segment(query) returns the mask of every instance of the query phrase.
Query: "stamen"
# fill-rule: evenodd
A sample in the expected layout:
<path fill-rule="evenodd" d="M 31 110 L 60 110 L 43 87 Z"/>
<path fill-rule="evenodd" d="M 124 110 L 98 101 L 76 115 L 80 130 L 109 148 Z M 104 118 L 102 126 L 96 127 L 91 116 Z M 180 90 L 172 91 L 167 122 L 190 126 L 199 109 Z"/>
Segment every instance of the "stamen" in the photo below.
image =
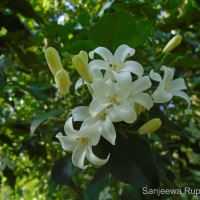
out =
<path fill-rule="evenodd" d="M 98 118 L 101 120 L 105 120 L 106 119 L 106 115 L 108 115 L 104 112 L 100 112 L 98 115 Z"/>
<path fill-rule="evenodd" d="M 78 139 L 80 140 L 79 141 L 85 146 L 88 144 L 89 139 L 86 137 L 82 137 Z"/>
<path fill-rule="evenodd" d="M 114 102 L 113 103 L 118 105 L 119 103 L 117 100 L 116 94 L 113 96 L 109 96 L 109 99 L 112 101 L 110 102 Z"/>

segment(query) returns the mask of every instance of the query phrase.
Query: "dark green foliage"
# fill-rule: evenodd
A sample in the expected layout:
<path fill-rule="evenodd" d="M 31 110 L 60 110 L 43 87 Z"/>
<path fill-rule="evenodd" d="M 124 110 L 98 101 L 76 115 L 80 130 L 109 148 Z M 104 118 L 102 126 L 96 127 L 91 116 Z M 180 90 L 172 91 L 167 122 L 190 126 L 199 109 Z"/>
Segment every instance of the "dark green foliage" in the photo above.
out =
<path fill-rule="evenodd" d="M 68 4 L 63 0 L 54 1 L 24 0 L 1 0 L 0 5 L 0 161 L 0 167 L 6 160 L 6 166 L 0 170 L 1 199 L 17 200 L 22 199 L 56 199 L 91 200 L 106 199 L 103 195 L 107 194 L 107 199 L 120 200 L 177 199 L 195 199 L 195 195 L 176 196 L 163 194 L 160 198 L 154 195 L 142 195 L 142 189 L 145 185 L 149 188 L 182 188 L 186 187 L 199 188 L 200 180 L 199 176 L 200 164 L 199 154 L 200 134 L 199 126 L 200 106 L 199 93 L 200 79 L 200 57 L 200 33 L 200 5 L 198 0 L 180 1 L 163 1 L 157 0 L 141 2 L 137 0 L 115 1 L 109 4 L 105 1 L 72 1 Z M 89 165 L 88 169 L 82 171 L 73 166 L 70 153 L 66 155 L 55 136 L 58 132 L 64 133 L 64 123 L 69 116 L 72 108 L 90 103 L 91 97 L 84 87 L 80 88 L 80 97 L 75 93 L 74 86 L 79 77 L 72 64 L 71 58 L 73 54 L 78 54 L 80 50 L 90 51 L 99 46 L 108 47 L 113 53 L 120 44 L 126 44 L 136 49 L 133 60 L 140 62 L 148 74 L 151 69 L 157 70 L 163 65 L 176 68 L 175 77 L 183 77 L 188 88 L 187 92 L 192 102 L 190 110 L 186 110 L 187 106 L 183 100 L 175 97 L 168 103 L 153 107 L 149 112 L 145 111 L 134 124 L 115 124 L 117 131 L 116 146 L 109 145 L 103 138 L 94 149 L 95 154 L 104 158 L 110 153 L 110 158 L 108 163 L 100 168 Z M 54 78 L 50 72 L 44 57 L 44 49 L 51 45 L 57 49 L 61 57 L 64 68 L 69 72 L 71 80 L 70 94 L 65 97 L 59 96 L 54 86 Z M 137 132 L 141 125 L 153 118 L 161 118 L 162 126 L 154 133 L 148 136 L 140 136 Z M 180 45 L 170 53 L 163 55 L 162 50 L 167 43 L 176 33 L 182 35 L 183 39 Z M 82 124 L 78 122 L 74 124 L 77 130 Z M 157 87 L 153 81 L 152 91 Z"/>

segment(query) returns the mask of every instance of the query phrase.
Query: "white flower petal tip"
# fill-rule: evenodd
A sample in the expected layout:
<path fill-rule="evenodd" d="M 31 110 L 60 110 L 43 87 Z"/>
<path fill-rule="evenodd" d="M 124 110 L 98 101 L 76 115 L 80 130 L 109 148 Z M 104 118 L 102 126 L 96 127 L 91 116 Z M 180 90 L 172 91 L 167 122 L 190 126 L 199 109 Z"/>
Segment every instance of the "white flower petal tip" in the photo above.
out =
<path fill-rule="evenodd" d="M 103 47 L 99 47 L 89 53 L 89 56 L 92 60 L 94 57 L 94 55 L 95 53 L 102 57 L 104 61 L 111 63 L 113 60 L 113 56 L 112 54 L 107 48 Z"/>
<path fill-rule="evenodd" d="M 61 132 L 60 132 L 54 137 L 59 138 L 61 136 L 63 136 Z"/>
<path fill-rule="evenodd" d="M 151 79 L 155 81 L 160 82 L 162 81 L 162 79 L 160 75 L 161 74 L 156 73 L 152 70 L 150 71 L 150 75 L 149 75 Z"/>
<path fill-rule="evenodd" d="M 183 98 L 188 104 L 187 110 L 189 110 L 191 103 L 189 96 L 184 92 L 182 91 L 177 91 L 172 94 L 175 96 L 177 96 Z"/>
<path fill-rule="evenodd" d="M 84 165 L 85 157 L 86 157 L 86 153 L 87 149 L 82 147 L 83 146 L 77 145 L 74 150 L 72 156 L 72 163 L 77 167 L 82 169 L 86 169 L 87 167 L 87 165 Z"/>
<path fill-rule="evenodd" d="M 124 45 L 120 45 L 117 49 L 114 54 L 114 57 L 117 62 L 124 62 L 126 58 L 134 55 L 135 53 L 135 49 L 131 48 L 127 45 L 123 44 Z"/>
<path fill-rule="evenodd" d="M 87 118 L 90 117 L 89 110 L 90 109 L 86 106 L 80 106 L 78 107 L 77 107 L 72 110 L 72 114 L 74 121 L 83 121 Z"/>
<path fill-rule="evenodd" d="M 110 157 L 110 152 L 108 155 L 106 159 L 101 159 L 99 158 L 95 155 L 93 153 L 91 148 L 88 148 L 86 154 L 86 156 L 88 160 L 89 161 L 93 164 L 99 166 L 103 165 L 107 163 Z"/>

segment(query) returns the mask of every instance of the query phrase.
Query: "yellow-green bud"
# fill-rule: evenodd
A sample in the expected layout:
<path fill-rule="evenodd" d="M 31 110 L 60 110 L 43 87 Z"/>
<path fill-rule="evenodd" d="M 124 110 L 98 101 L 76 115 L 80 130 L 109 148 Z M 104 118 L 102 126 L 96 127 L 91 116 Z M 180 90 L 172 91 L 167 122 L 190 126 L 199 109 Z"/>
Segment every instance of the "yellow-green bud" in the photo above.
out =
<path fill-rule="evenodd" d="M 175 48 L 180 44 L 182 40 L 182 36 L 181 35 L 177 35 L 175 36 L 169 41 L 165 47 L 162 52 L 164 53 L 168 53 L 169 52 Z"/>
<path fill-rule="evenodd" d="M 138 130 L 139 134 L 149 134 L 154 132 L 160 127 L 162 123 L 160 119 L 159 118 L 155 118 L 151 120 L 146 123 Z"/>
<path fill-rule="evenodd" d="M 134 103 L 134 107 L 137 115 L 138 116 L 145 111 L 145 107 L 137 103 Z"/>
<path fill-rule="evenodd" d="M 69 91 L 70 83 L 70 79 L 68 74 L 66 70 L 62 69 L 61 69 L 56 73 L 55 78 L 55 80 L 58 90 L 61 94 L 66 95 Z"/>
<path fill-rule="evenodd" d="M 86 82 L 91 83 L 92 81 L 92 77 L 89 71 L 88 64 L 88 56 L 86 52 L 84 51 L 79 51 L 81 52 L 77 55 L 76 55 L 72 58 L 72 62 L 76 69 L 80 75 Z"/>
<path fill-rule="evenodd" d="M 50 47 L 46 49 L 45 52 L 45 57 L 47 61 L 48 65 L 50 69 L 50 70 L 54 76 L 55 76 L 58 71 L 64 68 L 63 67 L 63 66 L 61 62 L 60 57 L 57 51 L 52 47 Z"/>

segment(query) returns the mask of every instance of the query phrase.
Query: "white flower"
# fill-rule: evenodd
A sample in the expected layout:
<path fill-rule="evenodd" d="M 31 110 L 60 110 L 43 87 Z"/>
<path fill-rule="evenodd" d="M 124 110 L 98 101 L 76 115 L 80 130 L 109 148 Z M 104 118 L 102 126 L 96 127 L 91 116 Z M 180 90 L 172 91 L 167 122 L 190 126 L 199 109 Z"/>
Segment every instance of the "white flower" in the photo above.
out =
<path fill-rule="evenodd" d="M 137 75 L 139 77 L 141 77 L 142 76 L 144 71 L 142 65 L 137 62 L 133 61 L 125 61 L 128 56 L 133 56 L 135 52 L 136 51 L 132 48 L 131 48 L 124 44 L 124 45 L 119 46 L 113 56 L 112 54 L 107 48 L 103 47 L 99 47 L 89 53 L 89 57 L 93 60 L 94 56 L 95 53 L 99 55 L 103 58 L 103 60 L 99 59 L 94 60 L 89 63 L 89 67 L 92 73 L 97 69 L 100 70 L 102 69 L 110 71 L 111 73 L 114 71 L 118 73 L 120 73 L 127 72 L 127 71 Z"/>
<path fill-rule="evenodd" d="M 188 104 L 189 107 L 190 105 L 190 100 L 187 94 L 181 90 L 187 89 L 183 78 L 180 78 L 173 80 L 174 74 L 174 70 L 165 66 L 162 66 L 161 70 L 164 71 L 164 75 L 163 80 L 160 75 L 160 74 L 153 72 L 153 70 L 151 70 L 150 74 L 150 78 L 161 83 L 159 84 L 158 88 L 155 91 L 152 96 L 154 100 L 155 103 L 165 103 L 171 100 L 173 96 L 178 96 L 186 100 Z"/>
<path fill-rule="evenodd" d="M 132 83 L 132 78 L 129 72 L 124 73 L 119 75 L 120 74 L 115 73 L 116 83 L 110 80 L 98 79 L 94 81 L 92 85 L 93 91 L 93 99 L 89 107 L 90 114 L 94 117 L 97 116 L 100 112 L 105 111 L 112 121 L 113 122 L 117 122 L 124 121 L 128 123 L 132 123 L 136 120 L 137 116 L 134 107 L 134 103 L 138 103 L 142 105 L 149 110 L 153 104 L 152 100 L 148 94 L 142 92 L 147 89 L 151 86 L 150 78 L 146 76 L 140 78 Z"/>
<path fill-rule="evenodd" d="M 88 161 L 95 165 L 104 165 L 108 160 L 110 155 L 108 155 L 106 159 L 101 159 L 94 155 L 92 149 L 92 145 L 97 144 L 97 139 L 99 138 L 93 137 L 93 132 L 91 131 L 94 131 L 92 124 L 90 130 L 89 128 L 85 128 L 82 125 L 79 131 L 73 129 L 72 119 L 71 117 L 66 121 L 65 125 L 64 129 L 65 129 L 66 136 L 63 136 L 62 133 L 58 133 L 56 136 L 59 140 L 61 143 L 63 149 L 67 151 L 73 151 L 72 156 L 72 163 L 76 166 L 82 169 L 86 169 L 87 167 L 88 166 L 84 165 L 85 157 L 89 160 Z"/>
<path fill-rule="evenodd" d="M 113 145 L 115 145 L 116 136 L 116 132 L 113 124 L 109 116 L 106 112 L 102 111 L 96 116 L 94 117 L 90 116 L 89 109 L 89 108 L 85 106 L 81 106 L 72 110 L 72 114 L 74 121 L 84 121 L 82 125 L 82 127 L 87 128 L 91 127 L 92 124 L 95 130 L 94 131 L 95 137 L 100 137 L 95 141 L 99 141 L 101 135 L 108 141 Z"/>

